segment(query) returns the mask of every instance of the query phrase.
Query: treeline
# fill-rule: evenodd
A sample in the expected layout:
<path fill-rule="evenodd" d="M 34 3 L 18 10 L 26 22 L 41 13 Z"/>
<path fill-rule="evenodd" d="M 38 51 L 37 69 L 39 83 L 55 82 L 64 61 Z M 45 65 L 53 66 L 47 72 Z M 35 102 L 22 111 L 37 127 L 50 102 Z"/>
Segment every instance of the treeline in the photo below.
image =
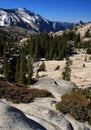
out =
<path fill-rule="evenodd" d="M 5 81 L 14 82 L 20 84 L 26 84 L 24 85 L 29 84 L 31 84 L 32 81 L 31 80 L 33 72 L 32 61 L 30 55 L 28 58 L 25 51 L 25 48 L 23 47 L 19 48 L 15 47 L 17 48 L 15 49 L 16 48 L 12 48 L 12 50 L 8 50 L 6 46 L 4 47 L 3 56 L 3 61 L 4 59 L 3 63 L 3 67 L 2 71 L 3 69 L 4 79 Z M 19 49 L 17 54 L 17 50 L 16 49 L 18 49 Z"/>
<path fill-rule="evenodd" d="M 44 58 L 47 60 L 54 60 L 52 59 L 58 60 L 62 60 L 66 57 L 72 54 L 73 54 L 74 46 L 74 44 L 79 42 L 80 38 L 80 36 L 75 34 L 75 33 L 70 31 L 68 32 L 64 32 L 62 36 L 53 36 L 46 33 L 42 33 L 38 35 L 31 36 L 29 40 L 25 43 L 21 45 L 20 43 L 18 44 L 17 44 L 10 42 L 6 44 L 0 44 L 0 56 L 3 60 L 3 63 L 2 74 L 4 74 L 4 79 L 7 81 L 13 82 L 21 84 L 31 84 L 32 80 L 33 70 L 33 63 L 36 61 L 41 60 L 39 59 Z"/>
<path fill-rule="evenodd" d="M 80 42 L 80 43 L 78 47 L 80 49 L 85 49 L 87 54 L 91 54 L 91 40 L 87 41 Z"/>
<path fill-rule="evenodd" d="M 22 39 L 26 37 L 30 37 L 29 36 L 34 34 L 31 34 L 31 31 L 18 27 L 1 27 L 0 25 L 0 57 L 2 55 L 3 49 L 6 44 L 9 44 L 7 45 L 12 44 L 13 46 L 13 42 L 14 43 L 18 42 L 17 43 Z"/>
<path fill-rule="evenodd" d="M 51 36 L 46 33 L 42 33 L 42 34 L 31 37 L 29 41 L 28 39 L 28 46 L 30 53 L 31 56 L 34 57 L 35 60 L 37 60 L 41 58 L 46 58 L 44 59 L 50 60 L 54 59 L 63 60 L 63 58 L 72 54 L 73 52 L 73 47 L 74 45 L 72 41 L 79 42 L 80 40 L 80 36 L 75 34 L 74 32 L 64 32 L 62 36 L 54 36 L 54 38 L 51 34 Z"/>

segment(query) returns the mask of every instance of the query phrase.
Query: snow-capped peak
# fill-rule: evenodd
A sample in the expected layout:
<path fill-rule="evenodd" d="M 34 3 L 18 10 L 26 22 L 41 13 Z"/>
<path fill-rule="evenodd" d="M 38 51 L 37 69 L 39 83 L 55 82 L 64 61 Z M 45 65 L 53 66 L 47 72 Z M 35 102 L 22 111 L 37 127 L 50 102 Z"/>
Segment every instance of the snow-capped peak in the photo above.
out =
<path fill-rule="evenodd" d="M 24 11 L 27 9 L 25 8 L 19 8 L 16 10 Z"/>
<path fill-rule="evenodd" d="M 37 32 L 53 32 L 58 31 L 64 29 L 65 29 L 64 25 L 63 27 L 62 24 L 58 22 L 54 22 L 50 21 L 45 18 L 40 16 L 41 15 L 36 14 L 31 11 L 28 10 L 24 8 L 19 8 L 15 9 L 0 9 L 0 26 L 16 26 L 23 27 L 23 28 L 31 30 Z"/>

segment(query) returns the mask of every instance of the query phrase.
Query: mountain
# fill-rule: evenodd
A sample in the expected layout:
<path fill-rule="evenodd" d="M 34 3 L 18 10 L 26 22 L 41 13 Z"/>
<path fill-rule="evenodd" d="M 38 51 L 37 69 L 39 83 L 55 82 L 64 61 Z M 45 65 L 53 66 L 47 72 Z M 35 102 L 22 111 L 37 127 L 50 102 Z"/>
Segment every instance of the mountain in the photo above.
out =
<path fill-rule="evenodd" d="M 35 34 L 33 31 L 29 30 L 19 27 L 13 27 L 9 26 L 11 27 L 5 27 L 7 26 L 1 27 L 0 25 L 0 40 L 1 44 L 3 40 L 4 43 L 8 42 L 8 43 L 12 41 L 13 42 L 18 42 L 23 39 L 25 38 L 29 38 L 31 34 L 32 35 Z"/>
<path fill-rule="evenodd" d="M 67 29 L 70 26 L 74 24 L 65 23 L 57 22 L 56 22 L 48 20 L 45 18 L 26 9 L 24 8 L 18 8 L 16 9 L 0 9 L 0 26 L 5 26 L 9 27 L 12 26 L 17 27 L 15 26 L 21 27 L 25 29 L 32 30 L 30 31 L 37 32 L 55 32 L 61 30 Z"/>
<path fill-rule="evenodd" d="M 80 33 L 81 37 L 84 38 L 91 38 L 91 22 L 87 22 L 89 23 L 86 23 L 82 25 L 77 27 L 77 33 Z M 90 36 L 86 36 L 86 35 L 87 31 Z"/>
<path fill-rule="evenodd" d="M 84 21 L 78 21 L 80 22 L 76 23 L 76 26 L 80 26 L 86 23 L 82 22 Z"/>

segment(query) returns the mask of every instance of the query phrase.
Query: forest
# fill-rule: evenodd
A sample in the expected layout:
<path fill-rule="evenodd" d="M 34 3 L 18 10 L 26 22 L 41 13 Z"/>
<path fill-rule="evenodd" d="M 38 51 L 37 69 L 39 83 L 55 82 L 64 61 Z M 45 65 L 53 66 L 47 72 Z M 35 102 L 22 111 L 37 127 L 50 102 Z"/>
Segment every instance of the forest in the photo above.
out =
<path fill-rule="evenodd" d="M 46 60 L 62 60 L 67 57 L 75 53 L 75 48 L 88 47 L 89 50 L 88 50 L 90 54 L 90 50 L 89 43 L 87 44 L 81 44 L 80 34 L 77 34 L 73 31 L 64 31 L 64 33 L 60 36 L 54 36 L 51 34 L 46 33 L 42 33 L 35 35 L 30 36 L 30 38 L 24 43 L 23 44 L 18 42 L 10 42 L 5 40 L 4 37 L 0 37 L 0 58 L 1 64 L 0 73 L 2 74 L 5 81 L 8 81 L 20 84 L 30 84 L 32 83 L 33 67 L 33 63 L 38 61 L 42 59 L 43 58 Z M 85 46 L 82 46 L 83 45 Z"/>

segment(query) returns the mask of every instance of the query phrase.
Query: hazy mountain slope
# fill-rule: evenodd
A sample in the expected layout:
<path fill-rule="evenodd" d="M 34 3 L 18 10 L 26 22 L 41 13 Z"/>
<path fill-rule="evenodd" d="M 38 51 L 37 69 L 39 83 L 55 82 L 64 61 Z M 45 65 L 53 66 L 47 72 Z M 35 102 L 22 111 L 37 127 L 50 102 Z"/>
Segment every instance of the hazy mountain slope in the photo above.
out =
<path fill-rule="evenodd" d="M 85 35 L 88 30 L 91 35 L 91 22 L 85 23 L 84 23 L 81 21 L 77 22 L 79 23 L 74 24 L 73 29 L 71 27 L 72 31 L 73 31 L 77 34 L 80 34 L 82 40 L 83 39 L 85 38 L 85 41 L 90 39 L 91 41 L 91 37 L 88 37 L 88 39 Z M 65 30 L 62 30 L 58 31 L 52 34 L 55 35 L 62 35 L 64 31 Z M 70 29 L 66 30 L 69 31 L 69 30 Z"/>
<path fill-rule="evenodd" d="M 0 41 L 1 43 L 3 38 L 3 42 L 12 42 L 10 41 L 15 42 L 20 41 L 22 39 L 26 37 L 27 38 L 31 36 L 29 35 L 35 34 L 33 31 L 29 30 L 19 27 L 1 27 L 0 25 Z"/>

